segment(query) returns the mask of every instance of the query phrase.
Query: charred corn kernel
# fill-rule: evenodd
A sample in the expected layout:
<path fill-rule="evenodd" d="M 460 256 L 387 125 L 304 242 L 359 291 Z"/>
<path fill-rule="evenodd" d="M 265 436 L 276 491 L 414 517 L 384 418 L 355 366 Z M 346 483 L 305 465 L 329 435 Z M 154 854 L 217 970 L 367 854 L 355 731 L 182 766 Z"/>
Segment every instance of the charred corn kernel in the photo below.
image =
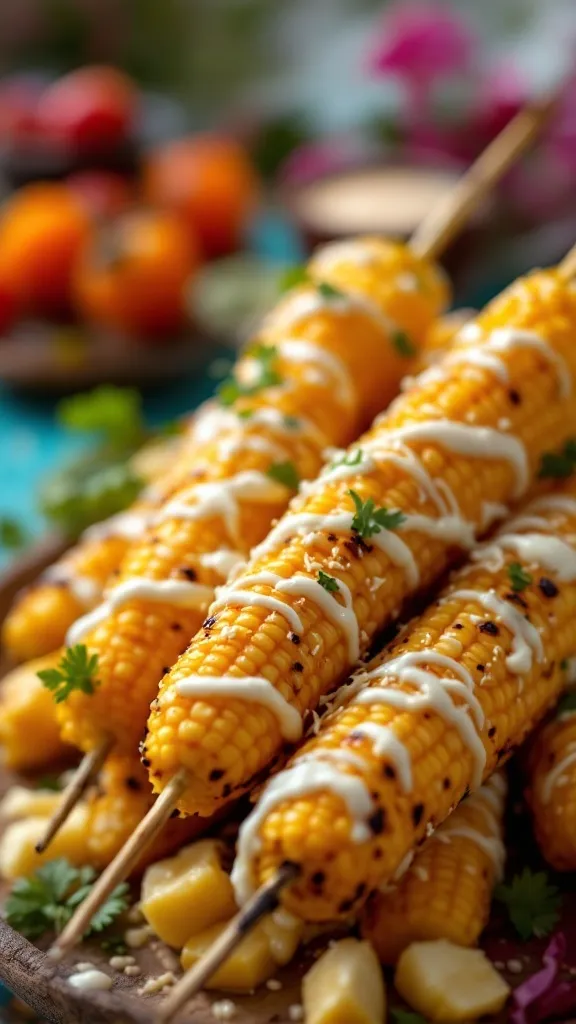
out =
<path fill-rule="evenodd" d="M 294 956 L 302 935 L 303 928 L 300 922 L 293 920 L 277 923 L 269 919 L 260 922 L 244 937 L 235 950 L 207 982 L 205 988 L 241 993 L 253 990 L 263 983 Z M 182 951 L 181 959 L 182 967 L 186 970 L 191 967 L 207 952 L 226 926 L 224 921 L 192 936 L 186 943 Z M 281 940 L 274 935 L 282 931 Z"/>
<path fill-rule="evenodd" d="M 397 617 L 406 598 L 437 580 L 462 546 L 468 546 L 502 506 L 524 491 L 536 474 L 543 451 L 558 448 L 575 431 L 576 405 L 570 397 L 576 357 L 572 341 L 576 318 L 576 295 L 554 270 L 530 275 L 507 290 L 476 322 L 477 345 L 465 354 L 477 371 L 473 375 L 459 363 L 446 363 L 395 401 L 389 412 L 349 450 L 345 460 L 304 492 L 252 557 L 245 571 L 221 591 L 202 630 L 163 681 L 149 720 L 144 756 L 156 792 L 182 768 L 188 772 L 188 786 L 178 805 L 181 811 L 207 814 L 241 791 L 280 751 L 284 739 L 297 738 L 303 715 L 348 672 L 360 653 L 366 651 L 380 629 Z M 379 506 L 382 528 L 365 530 L 365 521 Z M 356 520 L 351 488 L 364 504 Z"/>
<path fill-rule="evenodd" d="M 42 817 L 47 818 L 55 811 L 58 806 L 60 798 L 58 792 L 42 789 L 31 790 L 19 785 L 10 787 L 0 802 L 0 820 L 5 821 L 16 820 L 29 817 Z"/>
<path fill-rule="evenodd" d="M 199 469 L 198 482 L 177 493 L 161 511 L 143 539 L 129 550 L 104 606 L 72 629 L 70 636 L 81 638 L 99 658 L 99 687 L 89 696 L 76 692 L 58 708 L 65 738 L 86 751 L 112 733 L 122 751 L 133 750 L 142 733 L 149 705 L 157 692 L 158 681 L 202 622 L 215 585 L 223 581 L 222 553 L 244 556 L 266 534 L 272 520 L 286 508 L 293 489 L 294 475 L 306 480 L 318 474 L 325 445 L 347 443 L 377 404 L 376 399 L 393 374 L 397 383 L 396 355 L 390 332 L 405 327 L 392 322 L 385 311 L 388 292 L 379 279 L 395 268 L 403 248 L 370 243 L 370 267 L 361 272 L 375 294 L 365 297 L 359 281 L 350 294 L 313 282 L 294 288 L 263 327 L 258 345 L 249 349 L 236 370 L 236 380 L 221 394 L 231 407 L 216 409 L 199 428 L 206 444 L 197 447 L 194 457 Z M 433 268 L 425 280 L 439 282 L 420 300 L 432 320 L 444 298 L 444 288 Z M 412 255 L 408 261 L 421 266 Z"/>
<path fill-rule="evenodd" d="M 122 847 L 154 802 L 146 772 L 136 754 L 126 755 L 113 755 L 108 758 L 99 777 L 97 789 L 91 794 L 88 803 L 89 814 L 86 840 L 91 864 L 100 869 L 108 865 Z M 174 818 L 170 820 L 156 841 L 144 851 L 134 870 L 136 874 L 149 864 L 167 855 L 199 834 L 209 824 L 206 819 L 192 817 L 185 819 Z"/>
<path fill-rule="evenodd" d="M 394 980 L 395 987 L 408 1004 L 432 1021 L 454 1022 L 475 1020 L 487 1014 L 496 1014 L 502 1009 L 510 993 L 510 988 L 492 965 L 482 950 L 465 949 L 443 940 L 413 943 L 401 954 Z"/>
<path fill-rule="evenodd" d="M 222 921 L 228 920 L 235 912 L 234 896 L 229 876 L 222 867 L 222 844 L 213 839 L 199 841 L 180 850 L 174 857 L 152 864 L 143 877 L 141 895 L 141 909 L 144 916 L 157 935 L 170 946 L 181 949 L 189 938 Z"/>
<path fill-rule="evenodd" d="M 85 804 L 81 804 L 75 808 L 47 851 L 42 854 L 36 853 L 35 846 L 40 840 L 46 829 L 47 817 L 36 816 L 14 821 L 5 828 L 0 838 L 0 875 L 8 880 L 30 875 L 48 861 L 62 857 L 74 865 L 79 866 L 90 863 L 86 840 L 86 832 L 88 820 L 88 811 Z"/>
<path fill-rule="evenodd" d="M 14 669 L 3 678 L 0 690 L 0 757 L 6 766 L 14 770 L 25 770 L 39 768 L 64 755 L 68 750 L 61 738 L 52 695 L 42 684 L 37 675 L 38 671 L 54 667 L 60 659 L 61 651 L 36 660 Z"/>
<path fill-rule="evenodd" d="M 544 857 L 551 866 L 560 871 L 576 870 L 576 713 L 570 710 L 560 713 L 536 733 L 529 746 L 527 799 L 531 809 L 536 839 Z"/>
<path fill-rule="evenodd" d="M 371 942 L 383 964 L 394 964 L 407 945 L 420 940 L 445 939 L 462 946 L 475 946 L 488 920 L 494 885 L 500 876 L 504 861 L 503 822 L 505 779 L 503 773 L 497 773 L 481 788 L 463 801 L 417 854 L 398 882 L 371 896 L 362 915 L 362 935 Z"/>
<path fill-rule="evenodd" d="M 346 938 L 336 943 L 323 954 L 306 973 L 303 980 L 303 1005 L 306 1024 L 381 1024 L 386 1018 L 385 986 L 381 968 L 374 950 L 368 942 L 361 942 L 353 938 Z"/>
<path fill-rule="evenodd" d="M 414 849 L 446 818 L 468 790 L 477 788 L 518 746 L 556 699 L 563 685 L 562 661 L 576 646 L 576 481 L 570 480 L 552 496 L 538 498 L 487 545 L 477 548 L 471 565 L 458 572 L 437 601 L 412 623 L 340 696 L 343 705 L 326 716 L 318 732 L 268 784 L 251 816 L 243 824 L 232 878 L 241 901 L 286 860 L 301 866 L 301 873 L 283 896 L 287 909 L 311 920 L 327 920 L 353 912 L 376 887 L 394 878 Z"/>

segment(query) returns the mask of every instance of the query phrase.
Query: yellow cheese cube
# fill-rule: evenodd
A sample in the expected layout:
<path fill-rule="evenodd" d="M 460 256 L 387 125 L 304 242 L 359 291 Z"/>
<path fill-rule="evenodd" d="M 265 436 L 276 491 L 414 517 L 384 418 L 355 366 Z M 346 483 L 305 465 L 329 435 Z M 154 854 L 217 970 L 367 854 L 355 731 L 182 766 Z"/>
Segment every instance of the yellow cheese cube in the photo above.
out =
<path fill-rule="evenodd" d="M 382 1024 L 385 1018 L 386 1003 L 384 977 L 377 957 L 370 943 L 346 937 L 329 948 L 309 970 L 303 980 L 303 1005 L 306 1024 Z"/>
<path fill-rule="evenodd" d="M 42 854 L 36 854 L 35 846 L 45 832 L 46 822 L 45 817 L 32 817 L 14 822 L 5 829 L 0 839 L 0 873 L 4 878 L 12 880 L 18 877 L 30 875 L 46 862 L 62 857 L 74 865 L 79 866 L 91 863 L 86 840 L 89 814 L 86 805 L 80 804 L 73 811 L 50 845 L 49 849 Z"/>
<path fill-rule="evenodd" d="M 268 935 L 260 922 L 239 944 L 235 950 L 207 982 L 205 988 L 239 993 L 251 991 L 271 977 L 277 969 L 278 965 L 272 954 Z M 193 936 L 184 947 L 181 958 L 182 967 L 186 970 L 193 966 L 208 950 L 224 929 L 227 923 L 221 923 L 210 928 L 200 934 Z"/>
<path fill-rule="evenodd" d="M 221 844 L 215 840 L 202 840 L 184 848 L 174 857 L 157 862 L 148 868 L 142 881 L 141 909 L 144 916 L 157 935 L 167 944 L 180 949 L 192 935 L 198 934 L 216 923 L 232 917 L 236 909 L 233 891 L 229 876 L 223 869 L 221 863 Z"/>
<path fill-rule="evenodd" d="M 0 821 L 10 821 L 30 817 L 42 817 L 47 818 L 51 816 L 60 804 L 62 798 L 61 793 L 42 789 L 33 790 L 17 785 L 10 788 L 0 802 Z"/>
<path fill-rule="evenodd" d="M 280 908 L 262 921 L 262 927 L 267 937 L 271 954 L 278 966 L 283 966 L 290 962 L 295 954 L 304 932 L 304 922 Z"/>
<path fill-rule="evenodd" d="M 432 1021 L 454 1022 L 474 1020 L 486 1014 L 496 1014 L 502 1009 L 508 997 L 510 989 L 481 950 L 460 947 L 444 940 L 414 942 L 400 956 L 395 977 L 395 987 L 409 1005 Z"/>

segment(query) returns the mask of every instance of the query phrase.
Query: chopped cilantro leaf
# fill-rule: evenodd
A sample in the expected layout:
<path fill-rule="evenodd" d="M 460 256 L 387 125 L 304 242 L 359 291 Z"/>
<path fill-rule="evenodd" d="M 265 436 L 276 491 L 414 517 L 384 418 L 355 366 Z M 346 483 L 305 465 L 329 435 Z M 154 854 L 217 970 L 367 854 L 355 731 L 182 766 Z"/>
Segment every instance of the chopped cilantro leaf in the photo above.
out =
<path fill-rule="evenodd" d="M 398 1008 L 392 1008 L 390 1012 L 393 1019 L 394 1024 L 427 1024 L 427 1020 L 421 1014 L 411 1011 Z"/>
<path fill-rule="evenodd" d="M 78 431 L 100 433 L 110 444 L 121 444 L 124 448 L 129 442 L 134 443 L 145 436 L 145 429 L 142 416 L 142 401 L 140 393 L 135 388 L 122 388 L 111 385 L 102 385 L 89 392 L 81 393 L 62 400 L 57 407 L 57 416 L 60 423 L 67 428 Z"/>
<path fill-rule="evenodd" d="M 61 660 L 56 668 L 40 670 L 37 674 L 46 688 L 52 692 L 56 703 L 60 703 L 67 699 L 73 691 L 79 691 L 89 695 L 93 694 L 98 682 L 96 675 L 98 668 L 98 654 L 89 655 L 86 646 L 81 643 L 66 649 Z"/>
<path fill-rule="evenodd" d="M 284 425 L 287 429 L 294 430 L 299 429 L 300 425 L 300 421 L 298 417 L 292 415 L 284 415 L 283 420 Z"/>
<path fill-rule="evenodd" d="M 402 330 L 394 330 L 391 335 L 391 341 L 393 346 L 400 356 L 407 358 L 414 356 L 417 352 L 417 347 L 406 332 Z"/>
<path fill-rule="evenodd" d="M 297 285 L 309 283 L 310 279 L 307 269 L 304 265 L 295 265 L 286 269 L 282 274 L 279 280 L 279 290 L 281 294 L 285 293 Z"/>
<path fill-rule="evenodd" d="M 97 874 L 91 867 L 74 867 L 66 860 L 61 858 L 46 863 L 29 877 L 16 879 L 5 905 L 5 913 L 8 924 L 29 939 L 36 939 L 51 929 L 59 933 L 71 918 L 75 909 L 88 895 Z M 127 908 L 128 884 L 122 883 L 114 891 L 93 917 L 88 934 L 101 931 Z"/>
<path fill-rule="evenodd" d="M 543 937 L 551 933 L 558 921 L 561 904 L 561 896 L 557 888 L 549 883 L 547 874 L 543 872 L 534 872 L 525 867 L 521 874 L 514 876 L 510 884 L 499 884 L 495 890 L 495 899 L 504 904 L 511 922 L 521 938 L 526 940 L 532 936 Z"/>
<path fill-rule="evenodd" d="M 350 466 L 350 467 L 358 465 L 363 461 L 363 452 L 361 448 L 358 448 L 353 451 L 344 453 L 344 455 L 334 460 L 329 466 L 330 469 L 335 469 L 342 466 Z"/>
<path fill-rule="evenodd" d="M 400 526 L 407 518 L 401 510 L 390 510 L 383 507 L 377 508 L 373 499 L 369 498 L 364 503 L 356 492 L 350 489 L 348 493 L 352 498 L 356 510 L 352 520 L 352 530 L 358 533 L 360 537 L 367 539 L 384 529 L 393 530 Z"/>
<path fill-rule="evenodd" d="M 277 482 L 293 490 L 297 490 L 300 478 L 296 468 L 293 462 L 288 461 L 274 463 L 266 470 L 266 475 Z"/>
<path fill-rule="evenodd" d="M 555 478 L 560 479 L 570 477 L 576 466 L 576 439 L 570 439 L 566 443 L 561 452 L 545 452 L 542 456 L 539 471 L 539 478 Z"/>
<path fill-rule="evenodd" d="M 318 572 L 317 581 L 327 592 L 339 592 L 339 586 L 337 580 L 333 577 L 320 570 Z"/>
<path fill-rule="evenodd" d="M 21 548 L 26 542 L 26 532 L 17 520 L 8 516 L 0 516 L 0 546 L 10 550 Z"/>
<path fill-rule="evenodd" d="M 324 298 L 329 299 L 337 299 L 346 297 L 341 290 L 326 282 L 321 282 L 316 285 L 318 293 Z"/>
<path fill-rule="evenodd" d="M 524 570 L 520 563 L 514 562 L 508 566 L 508 574 L 512 590 L 519 593 L 532 583 L 532 576 Z"/>
<path fill-rule="evenodd" d="M 564 694 L 561 698 L 557 706 L 556 710 L 557 716 L 567 712 L 576 710 L 576 691 L 571 691 Z"/>
<path fill-rule="evenodd" d="M 254 410 L 250 409 L 242 409 L 237 412 L 237 416 L 243 420 L 247 420 L 254 415 Z"/>
<path fill-rule="evenodd" d="M 279 353 L 275 347 L 256 344 L 246 351 L 245 355 L 256 363 L 256 373 L 251 383 L 243 383 L 232 376 L 226 379 L 220 386 L 218 390 L 218 396 L 221 403 L 226 406 L 232 405 L 239 397 L 254 395 L 264 388 L 278 385 L 282 383 L 282 378 L 273 367 Z"/>

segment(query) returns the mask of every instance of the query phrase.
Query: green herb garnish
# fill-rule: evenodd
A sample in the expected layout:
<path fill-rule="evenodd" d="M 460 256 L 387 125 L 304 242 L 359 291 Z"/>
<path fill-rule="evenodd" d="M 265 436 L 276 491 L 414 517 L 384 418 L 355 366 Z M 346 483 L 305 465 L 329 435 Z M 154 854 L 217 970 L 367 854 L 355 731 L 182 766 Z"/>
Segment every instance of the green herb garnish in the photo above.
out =
<path fill-rule="evenodd" d="M 0 547 L 7 549 L 13 550 L 21 548 L 26 543 L 27 537 L 26 533 L 22 526 L 15 518 L 7 516 L 0 516 Z"/>
<path fill-rule="evenodd" d="M 237 412 L 237 416 L 241 419 L 246 420 L 250 419 L 254 414 L 254 410 L 250 409 L 242 409 Z"/>
<path fill-rule="evenodd" d="M 560 715 L 566 712 L 576 710 L 576 691 L 571 691 L 564 694 L 557 705 L 556 714 Z"/>
<path fill-rule="evenodd" d="M 102 385 L 89 392 L 82 393 L 63 399 L 57 407 L 57 418 L 62 425 L 70 429 L 83 432 L 95 432 L 101 434 L 106 442 L 114 446 L 125 447 L 145 438 L 146 432 L 142 416 L 142 400 L 139 392 L 132 388 L 120 388 L 113 385 Z"/>
<path fill-rule="evenodd" d="M 246 351 L 245 355 L 256 362 L 256 373 L 251 383 L 244 383 L 237 380 L 235 376 L 228 377 L 220 386 L 218 390 L 218 396 L 221 403 L 225 406 L 232 405 L 239 397 L 254 395 L 264 388 L 278 385 L 282 383 L 282 378 L 273 367 L 279 353 L 275 347 L 256 344 Z"/>
<path fill-rule="evenodd" d="M 514 562 L 508 566 L 508 574 L 512 590 L 515 592 L 522 592 L 526 587 L 532 583 L 532 576 L 524 570 L 520 563 Z"/>
<path fill-rule="evenodd" d="M 76 908 L 88 896 L 97 874 L 92 867 L 75 868 L 66 859 L 56 859 L 44 865 L 28 878 L 17 879 L 5 904 L 5 912 L 7 923 L 27 938 L 36 939 L 48 931 L 55 930 L 58 934 L 71 918 Z M 115 918 L 127 908 L 129 886 L 123 882 L 111 894 L 92 919 L 87 935 L 102 931 L 110 925 Z"/>
<path fill-rule="evenodd" d="M 407 333 L 402 330 L 394 330 L 391 335 L 391 341 L 394 348 L 402 357 L 407 358 L 417 355 L 417 348 Z"/>
<path fill-rule="evenodd" d="M 64 783 L 61 775 L 55 774 L 47 774 L 37 779 L 35 782 L 34 788 L 38 790 L 44 790 L 56 792 L 60 792 L 64 787 Z"/>
<path fill-rule="evenodd" d="M 497 900 L 505 905 L 510 920 L 520 937 L 525 940 L 532 936 L 543 937 L 551 933 L 558 921 L 561 904 L 561 897 L 556 886 L 550 885 L 546 872 L 532 872 L 529 868 L 525 868 L 520 875 L 515 875 L 510 884 L 501 884 L 496 887 L 494 895 Z"/>
<path fill-rule="evenodd" d="M 298 417 L 288 414 L 283 416 L 283 420 L 284 426 L 288 429 L 294 430 L 299 429 L 300 425 L 300 421 Z"/>
<path fill-rule="evenodd" d="M 127 508 L 136 498 L 144 486 L 144 482 L 133 470 L 125 455 L 120 459 L 111 460 L 109 453 L 102 450 L 89 456 L 83 456 L 76 462 L 59 471 L 43 485 L 40 495 L 41 509 L 45 516 L 69 536 L 76 537 L 91 524 L 105 519 Z"/>
<path fill-rule="evenodd" d="M 299 485 L 300 480 L 298 472 L 293 462 L 288 460 L 286 461 L 273 463 L 266 471 L 266 475 L 275 481 L 283 485 L 292 490 L 297 490 Z"/>
<path fill-rule="evenodd" d="M 542 456 L 538 475 L 541 478 L 548 478 L 561 479 L 569 477 L 573 472 L 576 467 L 576 440 L 572 439 L 567 441 L 561 452 L 545 452 Z"/>
<path fill-rule="evenodd" d="M 390 1011 L 394 1024 L 428 1024 L 427 1020 L 421 1014 L 398 1008 L 392 1008 Z"/>
<path fill-rule="evenodd" d="M 98 669 L 98 654 L 89 655 L 87 647 L 81 643 L 66 649 L 58 666 L 54 668 L 41 670 L 37 674 L 46 688 L 52 692 L 56 703 L 60 703 L 67 699 L 73 691 L 79 691 L 88 695 L 93 694 L 96 687 L 99 683 L 96 677 Z"/>
<path fill-rule="evenodd" d="M 363 502 L 359 495 L 351 489 L 347 493 L 352 497 L 356 510 L 352 520 L 352 530 L 358 533 L 360 537 L 367 539 L 384 529 L 393 530 L 400 526 L 407 518 L 401 510 L 390 510 L 383 507 L 377 508 L 373 499 L 370 498 Z"/>
<path fill-rule="evenodd" d="M 325 590 L 332 593 L 339 592 L 339 586 L 337 580 L 333 577 L 320 570 L 318 572 L 317 581 Z"/>
<path fill-rule="evenodd" d="M 128 952 L 128 946 L 122 937 L 118 936 L 113 936 L 103 940 L 100 944 L 102 951 L 112 956 L 125 956 Z"/>
<path fill-rule="evenodd" d="M 295 265 L 286 269 L 282 274 L 279 280 L 279 290 L 281 294 L 286 292 L 299 285 L 310 283 L 310 277 L 305 265 Z"/>
<path fill-rule="evenodd" d="M 329 465 L 329 469 L 336 469 L 342 466 L 350 466 L 348 467 L 359 465 L 363 459 L 363 452 L 361 448 L 359 448 L 351 452 L 346 453 L 341 457 L 335 460 Z"/>
<path fill-rule="evenodd" d="M 343 291 L 326 282 L 321 282 L 316 285 L 317 292 L 324 298 L 329 300 L 332 299 L 340 299 L 346 297 Z"/>

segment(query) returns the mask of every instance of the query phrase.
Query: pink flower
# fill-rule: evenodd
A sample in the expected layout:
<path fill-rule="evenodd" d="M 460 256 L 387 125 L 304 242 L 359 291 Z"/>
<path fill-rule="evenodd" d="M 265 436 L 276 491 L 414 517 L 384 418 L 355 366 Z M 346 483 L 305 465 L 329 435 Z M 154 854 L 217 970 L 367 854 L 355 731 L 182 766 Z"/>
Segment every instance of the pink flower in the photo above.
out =
<path fill-rule="evenodd" d="M 391 74 L 430 83 L 438 78 L 466 71 L 471 65 L 476 39 L 469 26 L 451 9 L 437 3 L 403 2 L 399 0 L 386 10 L 381 22 L 378 36 L 369 58 L 369 70 L 377 76 Z"/>

